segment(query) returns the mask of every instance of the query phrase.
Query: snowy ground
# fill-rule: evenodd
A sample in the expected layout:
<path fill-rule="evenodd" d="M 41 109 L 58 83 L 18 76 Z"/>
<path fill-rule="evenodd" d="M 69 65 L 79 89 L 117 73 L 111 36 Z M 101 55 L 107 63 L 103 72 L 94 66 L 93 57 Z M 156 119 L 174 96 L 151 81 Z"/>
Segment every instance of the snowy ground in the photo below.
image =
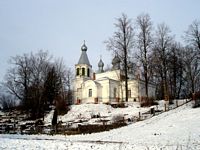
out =
<path fill-rule="evenodd" d="M 94 149 L 103 150 L 110 149 L 115 150 L 130 149 L 130 150 L 134 149 L 139 150 L 143 149 L 150 150 L 148 149 L 158 150 L 162 149 L 166 150 L 170 149 L 179 150 L 196 150 L 200 149 L 200 108 L 195 109 L 191 108 L 191 102 L 176 109 L 166 112 L 154 117 L 144 121 L 134 123 L 134 124 L 124 127 L 105 132 L 92 134 L 82 135 L 67 136 L 59 135 L 54 136 L 40 135 L 0 135 L 0 149 L 48 149 L 52 149 L 87 150 Z"/>
<path fill-rule="evenodd" d="M 134 102 L 132 103 L 128 103 L 126 108 L 114 108 L 109 105 L 103 104 L 86 104 L 76 105 L 72 105 L 70 110 L 66 115 L 58 117 L 58 121 L 62 121 L 64 123 L 73 122 L 74 125 L 76 121 L 79 125 L 80 124 L 79 122 L 80 120 L 84 120 L 86 124 L 97 124 L 98 121 L 103 119 L 108 120 L 111 122 L 117 116 L 121 116 L 125 118 L 126 119 L 130 118 L 131 119 L 135 117 L 138 117 L 139 112 L 142 113 L 146 112 L 150 110 L 150 108 L 141 108 L 138 102 Z M 46 125 L 51 125 L 51 123 L 53 116 L 53 111 L 52 111 L 45 117 L 45 121 L 44 119 Z M 100 116 L 97 118 L 93 118 L 93 116 L 98 116 L 96 115 Z"/>
<path fill-rule="evenodd" d="M 146 107 L 140 107 L 140 104 L 137 102 L 130 102 L 125 104 L 128 107 L 122 108 L 114 108 L 109 105 L 103 104 L 90 104 L 72 105 L 69 112 L 66 115 L 58 117 L 58 121 L 60 121 L 64 123 L 62 124 L 67 124 L 72 123 L 74 127 L 79 126 L 77 125 L 82 123 L 79 122 L 83 122 L 82 124 L 96 124 L 100 123 L 100 120 L 108 120 L 108 124 L 113 122 L 118 116 L 124 117 L 125 120 L 131 119 L 134 123 L 139 117 L 139 111 L 142 119 L 146 118 L 144 117 L 149 117 L 149 115 L 141 115 L 144 113 L 148 112 L 152 108 Z M 167 101 L 161 100 L 157 102 L 160 105 L 152 106 L 157 110 L 164 111 L 166 102 Z M 46 125 L 51 125 L 52 120 L 54 111 L 52 110 L 45 118 L 44 120 Z M 170 109 L 175 108 L 177 104 L 179 106 L 186 102 L 186 98 L 185 100 L 174 100 L 174 104 L 170 105 Z M 100 116 L 97 118 L 93 118 L 93 116 L 98 116 L 96 115 Z"/>

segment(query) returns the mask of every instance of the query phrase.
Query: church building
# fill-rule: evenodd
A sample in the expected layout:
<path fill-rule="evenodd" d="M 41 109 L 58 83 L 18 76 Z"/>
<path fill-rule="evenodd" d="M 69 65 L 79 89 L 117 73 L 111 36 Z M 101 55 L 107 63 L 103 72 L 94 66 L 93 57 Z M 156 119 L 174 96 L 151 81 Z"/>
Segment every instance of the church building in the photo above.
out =
<path fill-rule="evenodd" d="M 101 58 L 100 59 L 98 63 L 98 70 L 97 72 L 93 72 L 92 67 L 88 58 L 87 53 L 87 47 L 84 41 L 84 43 L 81 48 L 81 55 L 78 62 L 75 66 L 75 76 L 73 88 L 74 92 L 74 103 L 76 104 L 87 103 L 118 103 L 124 101 L 125 101 L 125 83 L 123 79 L 124 77 L 123 72 L 120 68 L 120 60 L 118 56 L 117 55 L 113 58 L 112 63 L 112 69 L 108 71 L 104 71 L 104 64 Z M 133 71 L 129 71 L 128 88 L 128 100 L 129 102 L 138 101 L 143 97 L 145 97 L 145 86 L 144 81 L 141 80 L 138 75 L 134 74 Z M 154 97 L 155 95 L 155 85 L 151 84 L 149 86 L 149 97 Z"/>

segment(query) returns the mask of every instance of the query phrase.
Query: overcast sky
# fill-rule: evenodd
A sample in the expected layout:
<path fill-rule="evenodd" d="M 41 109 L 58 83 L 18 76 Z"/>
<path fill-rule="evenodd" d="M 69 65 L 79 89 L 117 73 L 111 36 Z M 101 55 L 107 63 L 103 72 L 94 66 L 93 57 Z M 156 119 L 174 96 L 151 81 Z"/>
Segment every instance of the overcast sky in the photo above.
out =
<path fill-rule="evenodd" d="M 63 58 L 67 66 L 74 69 L 74 64 L 77 63 L 80 56 L 80 48 L 85 39 L 88 47 L 87 53 L 94 70 L 97 70 L 97 65 L 101 54 L 105 65 L 110 64 L 111 60 L 111 53 L 106 50 L 106 46 L 103 42 L 111 36 L 115 29 L 113 24 L 116 22 L 115 18 L 120 17 L 122 13 L 126 13 L 129 18 L 135 19 L 140 13 L 149 13 L 155 27 L 159 23 L 165 22 L 170 28 L 173 34 L 175 34 L 177 39 L 179 40 L 184 31 L 187 30 L 189 24 L 191 24 L 193 20 L 200 19 L 200 0 L 122 0 L 0 0 L 0 81 L 3 80 L 3 76 L 5 75 L 7 69 L 9 68 L 8 61 L 11 56 L 21 55 L 25 53 L 36 52 L 41 49 L 48 51 L 57 58 Z"/>

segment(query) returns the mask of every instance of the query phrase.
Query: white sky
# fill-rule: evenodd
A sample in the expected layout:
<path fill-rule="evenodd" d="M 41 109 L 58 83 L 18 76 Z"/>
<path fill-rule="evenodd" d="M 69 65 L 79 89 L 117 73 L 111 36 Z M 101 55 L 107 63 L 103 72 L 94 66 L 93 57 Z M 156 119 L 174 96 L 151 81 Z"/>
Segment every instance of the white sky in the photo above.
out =
<path fill-rule="evenodd" d="M 94 70 L 97 70 L 97 64 L 101 54 L 105 65 L 110 64 L 111 60 L 111 53 L 106 50 L 106 46 L 103 42 L 111 36 L 115 29 L 114 28 L 115 18 L 120 17 L 121 13 L 125 13 L 134 20 L 138 15 L 144 12 L 149 13 L 155 27 L 159 23 L 165 22 L 176 36 L 176 38 L 180 40 L 183 33 L 187 29 L 189 24 L 191 24 L 194 19 L 200 19 L 200 14 L 199 12 L 200 0 L 165 0 L 167 1 L 159 0 L 1 0 L 0 5 L 0 82 L 8 69 L 9 68 L 8 61 L 11 56 L 22 55 L 23 53 L 36 52 L 41 49 L 45 50 L 49 50 L 49 52 L 57 58 L 63 58 L 67 66 L 73 68 L 75 63 L 77 63 L 80 56 L 80 48 L 84 39 L 88 48 L 87 53 Z"/>

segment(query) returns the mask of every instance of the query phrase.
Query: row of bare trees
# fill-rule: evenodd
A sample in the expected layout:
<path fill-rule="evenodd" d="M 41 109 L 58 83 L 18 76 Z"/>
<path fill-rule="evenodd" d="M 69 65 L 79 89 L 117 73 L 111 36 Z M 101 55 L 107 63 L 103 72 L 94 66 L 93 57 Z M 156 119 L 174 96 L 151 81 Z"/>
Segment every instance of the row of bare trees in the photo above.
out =
<path fill-rule="evenodd" d="M 128 63 L 132 61 L 136 65 L 134 66 L 139 66 L 142 72 L 141 75 L 142 80 L 144 80 L 146 97 L 149 97 L 148 91 L 149 83 L 155 82 L 157 89 L 157 98 L 170 100 L 171 99 L 183 97 L 200 90 L 200 26 L 200 22 L 196 20 L 189 26 L 183 34 L 184 43 L 177 42 L 169 27 L 164 23 L 158 24 L 157 27 L 154 27 L 150 17 L 148 14 L 142 14 L 137 17 L 134 22 L 124 14 L 117 19 L 115 24 L 116 30 L 110 38 L 106 41 L 107 49 L 112 51 L 114 55 L 118 55 L 120 57 L 122 64 L 121 68 L 125 71 L 125 79 L 126 99 L 128 96 L 128 85 L 127 83 L 128 79 L 128 75 L 127 71 L 129 66 Z"/>
<path fill-rule="evenodd" d="M 23 110 L 30 112 L 31 118 L 35 118 L 42 117 L 45 111 L 49 109 L 49 108 L 54 102 L 56 105 L 58 110 L 63 111 L 61 110 L 66 110 L 66 101 L 70 102 L 72 94 L 70 90 L 70 87 L 72 75 L 71 70 L 67 68 L 64 64 L 62 60 L 53 61 L 53 57 L 49 55 L 48 51 L 42 51 L 42 50 L 36 53 L 25 54 L 21 56 L 15 56 L 10 59 L 10 63 L 12 66 L 7 72 L 5 81 L 3 85 L 9 93 L 19 100 L 20 105 Z"/>

